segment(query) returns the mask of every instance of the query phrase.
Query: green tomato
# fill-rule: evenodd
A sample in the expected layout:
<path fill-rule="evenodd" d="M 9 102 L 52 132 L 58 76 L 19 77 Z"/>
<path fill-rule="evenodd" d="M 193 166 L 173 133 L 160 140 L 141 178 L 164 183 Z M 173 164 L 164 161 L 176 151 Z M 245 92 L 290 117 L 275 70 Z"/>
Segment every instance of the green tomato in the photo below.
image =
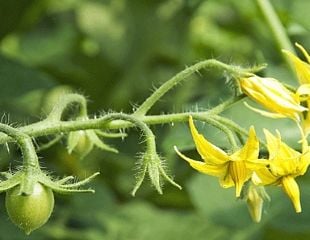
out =
<path fill-rule="evenodd" d="M 19 185 L 7 191 L 5 201 L 7 211 L 11 221 L 24 231 L 28 235 L 34 230 L 40 227 L 47 222 L 53 210 L 54 204 L 54 197 L 53 193 L 51 189 L 46 187 L 40 183 L 36 183 L 34 186 L 33 193 L 27 196 L 20 195 L 20 187 Z"/>

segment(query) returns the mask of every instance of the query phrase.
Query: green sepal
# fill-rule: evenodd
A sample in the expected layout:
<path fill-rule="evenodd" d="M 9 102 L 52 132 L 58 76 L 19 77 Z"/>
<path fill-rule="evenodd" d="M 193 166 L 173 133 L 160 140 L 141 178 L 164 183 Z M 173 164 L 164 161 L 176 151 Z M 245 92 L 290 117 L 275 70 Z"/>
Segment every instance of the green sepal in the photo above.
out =
<path fill-rule="evenodd" d="M 158 154 L 154 154 L 149 152 L 145 152 L 139 160 L 138 165 L 138 169 L 137 167 L 138 172 L 136 175 L 136 183 L 131 193 L 134 196 L 142 184 L 144 180 L 146 173 L 148 173 L 151 183 L 155 188 L 159 194 L 163 194 L 162 188 L 164 179 L 174 186 L 180 189 L 182 189 L 182 187 L 178 184 L 166 173 L 165 168 L 163 161 Z"/>

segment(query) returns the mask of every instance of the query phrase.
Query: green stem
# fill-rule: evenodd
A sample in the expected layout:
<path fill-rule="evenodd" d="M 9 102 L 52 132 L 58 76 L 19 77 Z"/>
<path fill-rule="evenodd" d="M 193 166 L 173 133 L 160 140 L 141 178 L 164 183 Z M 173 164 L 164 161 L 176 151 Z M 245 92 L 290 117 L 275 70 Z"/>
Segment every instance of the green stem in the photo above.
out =
<path fill-rule="evenodd" d="M 285 49 L 293 53 L 295 53 L 294 47 L 292 46 L 291 42 L 286 33 L 286 31 L 281 22 L 273 7 L 269 1 L 270 0 L 256 0 L 257 3 L 269 27 L 271 31 L 273 37 L 279 49 L 279 52 L 281 52 L 281 49 Z M 291 68 L 293 71 L 294 69 L 292 63 L 285 57 L 282 54 L 282 56 L 286 62 Z"/>
<path fill-rule="evenodd" d="M 20 148 L 23 156 L 23 172 L 24 174 L 20 182 L 20 193 L 24 195 L 28 195 L 32 194 L 35 181 L 34 176 L 34 172 L 40 170 L 38 158 L 33 144 L 31 138 L 27 135 L 14 128 L 4 124 L 0 124 L 0 131 L 3 132 L 16 141 Z"/>
<path fill-rule="evenodd" d="M 232 98 L 227 100 L 213 108 L 208 111 L 208 114 L 211 115 L 217 115 L 226 110 L 233 105 L 238 102 L 242 100 L 247 97 L 245 94 L 240 94 L 240 95 L 233 97 Z"/>
<path fill-rule="evenodd" d="M 182 122 L 187 122 L 190 115 L 201 116 L 208 116 L 220 113 L 239 101 L 243 99 L 246 95 L 242 95 L 228 100 L 208 111 L 198 112 L 191 112 L 168 114 L 159 115 L 139 116 L 134 116 L 126 114 L 118 113 L 114 113 L 106 115 L 100 118 L 92 119 L 80 119 L 73 121 L 65 121 L 55 120 L 51 121 L 45 120 L 26 126 L 18 128 L 18 131 L 31 137 L 36 137 L 49 135 L 69 132 L 74 131 L 92 129 L 119 129 L 128 128 L 136 125 L 132 123 L 134 119 L 144 123 L 147 125 L 151 125 Z M 0 144 L 13 140 L 8 136 L 0 135 Z M 127 116 L 127 118 L 121 117 L 122 116 Z M 128 120 L 132 118 L 132 121 Z"/>
<path fill-rule="evenodd" d="M 39 166 L 38 158 L 33 144 L 31 138 L 27 135 L 16 129 L 5 124 L 0 124 L 0 131 L 4 133 L 15 140 L 19 146 L 21 150 L 23 156 L 25 169 L 32 168 L 38 168 Z"/>
<path fill-rule="evenodd" d="M 204 61 L 200 62 L 189 67 L 179 73 L 163 84 L 149 97 L 145 100 L 142 104 L 133 114 L 137 116 L 142 116 L 146 114 L 155 103 L 164 95 L 175 86 L 177 85 L 194 73 L 204 68 L 215 68 L 220 69 L 229 73 L 233 75 L 240 75 L 248 73 L 254 69 L 243 69 L 237 66 L 228 65 L 214 59 L 209 59 Z"/>
<path fill-rule="evenodd" d="M 216 115 L 215 115 L 211 117 L 213 118 L 213 119 L 221 123 L 226 126 L 230 129 L 232 129 L 238 134 L 248 137 L 248 131 L 244 128 L 239 125 L 233 121 L 224 117 Z M 260 144 L 263 145 L 267 150 L 267 146 L 265 142 L 261 140 L 259 140 Z"/>
<path fill-rule="evenodd" d="M 128 121 L 134 124 L 134 126 L 139 128 L 143 133 L 146 141 L 147 148 L 150 152 L 155 154 L 156 152 L 156 147 L 155 136 L 151 130 L 146 123 L 142 121 L 138 118 L 132 115 L 125 114 L 121 113 L 113 113 L 103 117 L 103 123 L 104 122 L 107 120 L 109 120 L 118 119 Z M 106 119 L 106 120 L 104 120 L 105 117 Z"/>
<path fill-rule="evenodd" d="M 80 106 L 78 116 L 83 117 L 87 117 L 87 102 L 84 96 L 83 96 L 79 94 L 68 94 L 59 99 L 59 100 L 55 105 L 51 112 L 50 113 L 47 118 L 49 120 L 61 120 L 62 116 L 64 112 L 71 104 L 78 103 Z"/>
<path fill-rule="evenodd" d="M 151 130 L 146 123 L 142 121 L 138 118 L 132 115 L 121 113 L 113 113 L 106 115 L 101 118 L 89 120 L 85 120 L 80 123 L 85 123 L 82 125 L 85 125 L 85 129 L 89 129 L 89 125 L 90 126 L 94 125 L 95 128 L 99 128 L 97 127 L 100 126 L 103 128 L 110 122 L 116 119 L 118 120 L 122 120 L 126 122 L 129 122 L 133 124 L 133 126 L 137 127 L 141 130 L 144 135 L 147 147 L 147 149 L 153 153 L 156 153 L 156 149 L 155 136 Z M 66 123 L 68 122 L 64 122 L 62 123 Z M 87 123 L 89 124 L 84 124 Z"/>
<path fill-rule="evenodd" d="M 192 117 L 197 120 L 203 121 L 217 128 L 226 134 L 228 140 L 232 147 L 232 150 L 233 152 L 237 150 L 238 149 L 238 145 L 237 144 L 234 136 L 231 130 L 219 121 L 214 118 L 214 116 L 203 116 L 194 114 Z"/>
<path fill-rule="evenodd" d="M 63 137 L 63 135 L 58 135 L 60 136 L 57 136 L 53 139 L 48 142 L 37 147 L 36 152 L 40 152 L 45 150 L 49 148 L 60 141 Z"/>

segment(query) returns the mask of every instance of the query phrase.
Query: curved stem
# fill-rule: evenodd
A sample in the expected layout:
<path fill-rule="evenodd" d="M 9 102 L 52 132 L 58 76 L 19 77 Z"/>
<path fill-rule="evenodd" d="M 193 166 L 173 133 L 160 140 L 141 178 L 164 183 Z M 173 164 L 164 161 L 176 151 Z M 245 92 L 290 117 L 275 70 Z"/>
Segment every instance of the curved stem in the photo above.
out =
<path fill-rule="evenodd" d="M 49 148 L 60 141 L 63 137 L 63 135 L 58 135 L 60 136 L 57 136 L 53 139 L 46 143 L 37 147 L 36 152 L 40 152 L 45 150 Z"/>
<path fill-rule="evenodd" d="M 0 131 L 6 134 L 12 138 L 15 139 L 20 148 L 23 155 L 24 165 L 25 169 L 33 167 L 34 168 L 38 168 L 39 166 L 38 158 L 33 144 L 31 138 L 27 135 L 14 128 L 4 124 L 0 123 Z"/>
<path fill-rule="evenodd" d="M 208 114 L 216 115 L 219 114 L 230 107 L 234 104 L 242 100 L 247 97 L 245 94 L 240 94 L 240 95 L 233 97 L 220 104 L 213 108 L 208 111 Z"/>
<path fill-rule="evenodd" d="M 147 149 L 153 153 L 156 153 L 156 149 L 155 136 L 151 130 L 146 123 L 140 120 L 136 117 L 135 116 L 122 113 L 113 113 L 103 117 L 100 119 L 99 120 L 105 124 L 110 121 L 114 119 L 123 120 L 128 121 L 132 123 L 142 131 L 145 136 L 147 147 Z"/>
<path fill-rule="evenodd" d="M 200 116 L 208 116 L 220 113 L 247 96 L 241 94 L 240 96 L 232 98 L 213 108 L 207 111 L 197 112 L 191 112 L 168 114 L 159 115 L 139 116 L 131 115 L 127 114 L 117 113 L 108 114 L 102 117 L 94 119 L 78 119 L 74 121 L 63 121 L 57 120 L 50 121 L 46 119 L 40 122 L 34 123 L 30 125 L 18 128 L 17 127 L 18 131 L 31 137 L 36 137 L 73 131 L 92 129 L 120 129 L 132 127 L 135 125 L 129 120 L 129 116 L 131 116 L 131 119 L 135 119 L 148 125 L 152 125 L 169 123 L 186 122 L 188 121 L 189 116 L 193 115 Z M 13 140 L 8 136 L 0 135 L 0 144 Z M 114 117 L 113 121 L 113 116 L 118 116 L 127 116 L 127 119 Z M 108 121 L 109 118 L 112 119 Z"/>
<path fill-rule="evenodd" d="M 74 93 L 65 95 L 59 99 L 58 103 L 56 104 L 50 113 L 47 118 L 49 120 L 61 120 L 63 113 L 68 107 L 69 106 L 74 103 L 78 103 L 80 106 L 79 112 L 78 116 L 83 116 L 81 117 L 87 116 L 87 102 L 84 96 L 83 96 L 79 94 L 72 94 Z"/>
<path fill-rule="evenodd" d="M 238 149 L 238 145 L 237 144 L 234 136 L 231 130 L 219 121 L 217 120 L 212 116 L 202 116 L 194 114 L 192 117 L 197 120 L 203 121 L 219 129 L 225 133 L 228 139 L 228 140 L 232 147 L 233 152 L 237 150 Z"/>
<path fill-rule="evenodd" d="M 0 131 L 3 132 L 12 138 L 15 139 L 21 150 L 23 157 L 23 171 L 24 175 L 21 178 L 20 185 L 21 185 L 20 189 L 20 193 L 23 195 L 28 195 L 32 194 L 35 181 L 35 176 L 34 172 L 41 169 L 40 168 L 38 158 L 36 153 L 35 148 L 30 137 L 27 135 L 14 128 L 4 124 L 0 124 Z"/>
<path fill-rule="evenodd" d="M 248 137 L 248 131 L 244 128 L 243 128 L 239 125 L 233 121 L 224 117 L 216 115 L 215 115 L 211 117 L 229 128 L 234 130 L 237 134 L 243 135 L 247 137 Z M 267 150 L 267 146 L 265 142 L 259 139 L 260 144 L 262 144 Z"/>
<path fill-rule="evenodd" d="M 104 116 L 100 118 L 92 119 L 87 119 L 71 121 L 49 121 L 45 120 L 26 126 L 18 128 L 18 131 L 31 137 L 36 137 L 49 135 L 63 133 L 72 131 L 92 129 L 120 129 L 132 127 L 134 126 L 133 122 L 128 119 L 134 119 L 144 123 L 147 125 L 152 125 L 169 123 L 186 122 L 188 121 L 189 116 L 193 115 L 198 116 L 208 116 L 220 113 L 221 112 L 229 107 L 236 102 L 241 100 L 244 96 L 243 95 L 236 98 L 231 99 L 208 111 L 198 112 L 190 112 L 170 114 L 160 115 L 140 116 L 134 116 L 126 114 L 119 113 L 109 114 Z M 0 135 L 0 144 L 13 140 L 8 136 Z M 118 116 L 127 116 L 126 118 L 122 117 L 115 117 Z"/>
<path fill-rule="evenodd" d="M 179 73 L 163 84 L 148 98 L 144 101 L 141 105 L 133 114 L 137 116 L 142 116 L 146 114 L 155 103 L 164 95 L 175 86 L 180 83 L 188 77 L 194 73 L 204 68 L 217 68 L 225 71 L 233 75 L 240 75 L 245 74 L 251 71 L 250 69 L 242 69 L 237 66 L 228 65 L 214 59 L 207 59 L 209 60 L 202 61 L 187 68 Z"/>

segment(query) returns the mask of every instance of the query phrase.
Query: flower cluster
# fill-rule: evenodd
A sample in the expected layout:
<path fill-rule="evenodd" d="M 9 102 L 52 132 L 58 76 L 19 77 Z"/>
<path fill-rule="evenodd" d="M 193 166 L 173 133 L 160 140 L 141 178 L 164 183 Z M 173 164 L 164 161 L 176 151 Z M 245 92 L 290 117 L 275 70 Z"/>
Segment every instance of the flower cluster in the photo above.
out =
<path fill-rule="evenodd" d="M 250 98 L 264 107 L 267 111 L 255 108 L 246 104 L 249 108 L 265 116 L 273 118 L 289 118 L 295 121 L 300 130 L 302 147 L 300 152 L 293 149 L 283 142 L 279 131 L 277 129 L 275 135 L 266 129 L 264 131 L 268 153 L 268 158 L 263 159 L 259 157 L 259 141 L 257 137 L 253 126 L 249 129 L 248 138 L 245 144 L 239 149 L 234 149 L 232 154 L 228 154 L 223 150 L 212 144 L 199 133 L 194 124 L 193 117 L 189 117 L 189 127 L 198 152 L 203 161 L 196 161 L 184 155 L 175 147 L 177 154 L 189 163 L 191 167 L 200 172 L 213 176 L 218 177 L 220 185 L 225 188 L 235 187 L 236 193 L 236 197 L 242 197 L 247 201 L 250 213 L 254 221 L 259 222 L 261 218 L 262 205 L 264 200 L 269 198 L 262 186 L 274 185 L 280 186 L 290 199 L 297 213 L 302 211 L 300 200 L 300 190 L 295 178 L 305 174 L 310 163 L 310 153 L 307 138 L 310 132 L 310 117 L 308 110 L 310 103 L 310 56 L 301 45 L 296 44 L 298 48 L 302 51 L 308 63 L 303 61 L 293 54 L 288 51 L 284 50 L 283 51 L 295 67 L 300 85 L 296 91 L 289 89 L 277 79 L 271 78 L 264 78 L 253 74 L 250 76 L 237 78 L 238 83 L 242 92 Z"/>

